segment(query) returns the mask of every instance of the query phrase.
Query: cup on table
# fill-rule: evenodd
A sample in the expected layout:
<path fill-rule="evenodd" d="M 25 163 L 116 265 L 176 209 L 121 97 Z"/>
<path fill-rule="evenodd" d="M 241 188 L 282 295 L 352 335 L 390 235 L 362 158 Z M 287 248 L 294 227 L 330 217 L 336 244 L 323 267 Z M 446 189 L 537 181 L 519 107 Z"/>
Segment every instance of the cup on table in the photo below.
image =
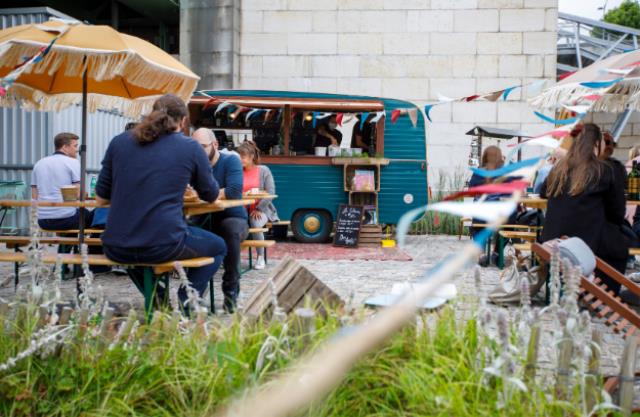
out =
<path fill-rule="evenodd" d="M 63 199 L 63 201 L 67 202 L 72 201 L 77 201 L 78 199 L 78 187 L 76 186 L 61 186 L 60 189 Z"/>
<path fill-rule="evenodd" d="M 540 198 L 540 195 L 539 194 L 531 193 L 528 196 L 529 198 L 536 199 Z"/>
<path fill-rule="evenodd" d="M 316 147 L 314 148 L 315 152 L 315 156 L 326 156 L 327 152 L 327 147 Z"/>

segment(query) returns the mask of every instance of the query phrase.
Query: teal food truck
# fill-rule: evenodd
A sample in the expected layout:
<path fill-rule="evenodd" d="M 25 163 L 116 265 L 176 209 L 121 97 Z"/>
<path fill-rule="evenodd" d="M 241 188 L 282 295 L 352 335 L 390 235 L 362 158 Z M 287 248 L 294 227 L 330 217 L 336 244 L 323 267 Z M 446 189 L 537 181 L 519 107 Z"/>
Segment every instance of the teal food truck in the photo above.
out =
<path fill-rule="evenodd" d="M 365 215 L 363 224 L 379 231 L 382 225 L 396 224 L 401 216 L 409 210 L 426 204 L 428 196 L 425 123 L 422 114 L 414 104 L 401 100 L 360 96 L 296 92 L 245 90 L 225 90 L 221 91 L 198 91 L 188 103 L 192 126 L 212 128 L 220 147 L 232 148 L 245 140 L 253 140 L 261 151 L 261 163 L 270 167 L 275 180 L 277 198 L 274 202 L 281 219 L 290 220 L 294 237 L 301 242 L 314 243 L 327 241 L 332 231 L 339 204 L 363 205 Z M 341 142 L 330 145 L 320 142 L 320 136 L 336 138 Z"/>

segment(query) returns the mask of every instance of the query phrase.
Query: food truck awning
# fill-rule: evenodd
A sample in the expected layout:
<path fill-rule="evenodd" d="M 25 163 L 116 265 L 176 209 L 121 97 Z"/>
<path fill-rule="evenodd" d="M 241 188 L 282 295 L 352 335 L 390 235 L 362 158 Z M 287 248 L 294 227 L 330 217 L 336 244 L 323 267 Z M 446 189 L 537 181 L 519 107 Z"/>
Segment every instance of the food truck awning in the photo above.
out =
<path fill-rule="evenodd" d="M 372 111 L 383 111 L 384 107 L 383 102 L 376 100 L 352 100 L 330 99 L 308 98 L 292 98 L 286 97 L 280 98 L 258 97 L 245 97 L 217 95 L 213 95 L 209 97 L 195 96 L 191 98 L 190 104 L 205 104 L 210 102 L 213 98 L 214 102 L 228 102 L 237 105 L 255 108 L 281 108 L 288 105 L 292 108 L 310 110 L 340 111 L 345 112 Z"/>
<path fill-rule="evenodd" d="M 467 135 L 480 136 L 491 138 L 502 139 L 511 139 L 515 137 L 526 138 L 533 137 L 523 132 L 512 130 L 489 127 L 476 126 L 465 134 Z"/>

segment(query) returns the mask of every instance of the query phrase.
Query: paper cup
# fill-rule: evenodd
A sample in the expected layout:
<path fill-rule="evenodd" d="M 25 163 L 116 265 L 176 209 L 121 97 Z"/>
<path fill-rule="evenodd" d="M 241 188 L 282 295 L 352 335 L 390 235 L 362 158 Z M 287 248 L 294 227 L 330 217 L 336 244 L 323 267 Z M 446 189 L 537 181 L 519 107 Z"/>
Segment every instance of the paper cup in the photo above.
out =
<path fill-rule="evenodd" d="M 60 188 L 63 199 L 63 201 L 77 201 L 78 199 L 78 187 L 74 186 L 64 186 Z"/>
<path fill-rule="evenodd" d="M 361 156 L 362 154 L 362 148 L 351 148 L 352 154 L 354 156 Z"/>
<path fill-rule="evenodd" d="M 315 147 L 315 155 L 318 156 L 326 156 L 327 148 L 325 147 Z"/>
<path fill-rule="evenodd" d="M 340 156 L 340 148 L 336 146 L 329 146 L 327 150 L 328 150 L 328 155 L 331 157 L 335 157 Z"/>

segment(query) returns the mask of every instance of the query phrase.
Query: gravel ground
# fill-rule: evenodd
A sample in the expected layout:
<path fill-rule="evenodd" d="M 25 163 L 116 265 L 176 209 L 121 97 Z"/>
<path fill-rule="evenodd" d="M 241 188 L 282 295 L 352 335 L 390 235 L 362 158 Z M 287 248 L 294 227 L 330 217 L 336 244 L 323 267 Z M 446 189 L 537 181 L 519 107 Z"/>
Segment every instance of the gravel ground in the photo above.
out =
<path fill-rule="evenodd" d="M 411 282 L 422 276 L 425 271 L 444 257 L 461 249 L 468 240 L 459 241 L 456 236 L 413 236 L 408 238 L 408 245 L 404 250 L 412 257 L 413 261 L 363 261 L 327 260 L 301 260 L 300 262 L 345 300 L 353 296 L 353 302 L 359 304 L 369 297 L 381 293 L 388 293 L 394 283 Z M 123 309 L 131 306 L 138 309 L 142 308 L 143 299 L 128 278 L 111 274 L 96 275 L 96 282 L 102 286 L 107 300 Z M 624 341 L 620 336 L 594 318 L 594 326 L 602 330 L 604 337 L 604 345 L 601 370 L 604 375 L 617 374 Z M 459 293 L 458 299 L 454 301 L 456 309 L 461 316 L 469 316 L 477 304 L 478 292 L 470 273 L 466 271 L 456 275 L 453 281 L 456 285 Z M 555 368 L 555 349 L 551 333 L 552 323 L 551 317 L 543 317 L 540 366 L 544 369 L 551 370 Z M 247 299 L 259 283 L 268 277 L 278 261 L 270 261 L 266 269 L 259 271 L 253 270 L 243 276 L 241 285 L 240 306 Z M 493 267 L 482 270 L 482 292 L 486 295 L 499 281 L 500 271 Z M 63 281 L 62 290 L 64 299 L 72 300 L 75 295 L 75 281 Z M 0 289 L 0 297 L 10 300 L 16 296 L 11 279 Z M 220 274 L 215 277 L 216 301 L 217 311 L 221 311 Z M 0 277 L 10 277 L 13 273 L 12 265 L 0 263 Z M 506 308 L 511 317 L 519 310 L 514 307 Z M 21 282 L 26 283 L 28 279 L 25 275 Z M 503 307 L 492 307 L 498 309 Z"/>

